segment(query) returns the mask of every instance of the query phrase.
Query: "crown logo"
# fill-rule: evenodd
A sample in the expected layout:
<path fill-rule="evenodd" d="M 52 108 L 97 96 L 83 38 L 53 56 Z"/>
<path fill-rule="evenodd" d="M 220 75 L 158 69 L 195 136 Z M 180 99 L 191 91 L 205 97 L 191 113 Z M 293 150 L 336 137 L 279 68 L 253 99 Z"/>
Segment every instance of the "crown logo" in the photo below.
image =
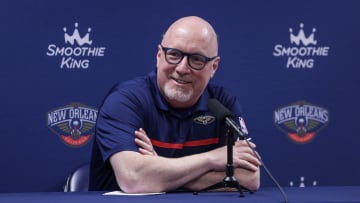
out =
<path fill-rule="evenodd" d="M 312 33 L 307 37 L 306 38 L 305 33 L 303 29 L 304 28 L 304 24 L 302 23 L 300 23 L 300 29 L 297 35 L 294 35 L 293 33 L 293 29 L 291 28 L 289 29 L 290 35 L 290 41 L 293 45 L 294 42 L 296 45 L 300 45 L 300 41 L 304 46 L 307 46 L 311 44 L 314 45 L 316 45 L 317 41 L 315 40 L 314 39 L 314 34 L 316 30 L 315 28 L 312 29 Z"/>
<path fill-rule="evenodd" d="M 75 28 L 72 35 L 69 35 L 67 32 L 67 28 L 65 27 L 63 28 L 64 32 L 64 35 L 65 43 L 71 43 L 69 44 L 74 45 L 75 41 L 80 46 L 84 45 L 85 44 L 91 45 L 92 44 L 92 40 L 89 40 L 89 34 L 91 30 L 90 26 L 88 29 L 88 31 L 85 36 L 81 37 L 78 30 L 78 24 L 77 22 L 74 24 Z"/>
<path fill-rule="evenodd" d="M 300 182 L 298 186 L 299 187 L 306 187 L 305 182 L 305 177 L 303 176 L 300 177 Z M 290 187 L 295 187 L 295 185 L 293 181 L 290 181 L 289 183 Z M 312 184 L 312 186 L 317 186 L 317 181 L 313 181 Z"/>

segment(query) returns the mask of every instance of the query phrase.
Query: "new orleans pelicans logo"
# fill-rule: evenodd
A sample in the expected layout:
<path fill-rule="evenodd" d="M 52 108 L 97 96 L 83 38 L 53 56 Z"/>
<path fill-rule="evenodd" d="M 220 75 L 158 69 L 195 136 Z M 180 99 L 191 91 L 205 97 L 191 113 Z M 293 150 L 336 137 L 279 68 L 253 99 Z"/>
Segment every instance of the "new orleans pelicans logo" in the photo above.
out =
<path fill-rule="evenodd" d="M 304 101 L 299 101 L 291 105 L 280 108 L 274 111 L 274 122 L 277 127 L 286 134 L 293 141 L 297 143 L 306 143 L 313 139 L 320 130 L 328 124 L 329 120 L 329 114 L 328 110 L 318 106 L 312 105 Z"/>
<path fill-rule="evenodd" d="M 194 118 L 194 120 L 193 121 L 198 124 L 207 125 L 213 122 L 214 120 L 215 122 L 215 118 L 214 116 L 204 115 L 205 116 L 201 116 Z"/>
<path fill-rule="evenodd" d="M 83 145 L 89 141 L 91 137 L 94 133 L 94 127 L 96 122 L 97 116 L 97 110 L 78 103 L 74 103 L 66 106 L 55 109 L 47 113 L 47 125 L 54 133 L 58 135 L 63 142 L 68 145 L 75 147 L 79 147 Z"/>

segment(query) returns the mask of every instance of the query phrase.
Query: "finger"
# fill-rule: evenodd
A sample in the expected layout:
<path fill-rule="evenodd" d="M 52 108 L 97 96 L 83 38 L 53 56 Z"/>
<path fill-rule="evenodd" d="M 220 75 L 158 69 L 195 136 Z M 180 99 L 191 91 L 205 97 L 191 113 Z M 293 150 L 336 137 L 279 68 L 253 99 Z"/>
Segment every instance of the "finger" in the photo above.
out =
<path fill-rule="evenodd" d="M 139 147 L 149 151 L 152 151 L 152 146 L 151 146 L 142 140 L 138 138 L 135 138 L 135 142 Z"/>
<path fill-rule="evenodd" d="M 145 131 L 141 128 L 138 128 L 140 129 L 135 131 L 135 135 L 140 139 L 149 144 L 151 144 L 151 142 Z"/>
<path fill-rule="evenodd" d="M 136 129 L 134 135 L 135 133 L 135 137 L 136 135 L 135 142 L 142 150 L 139 149 L 139 151 L 143 154 L 156 155 L 157 157 L 157 154 L 152 145 L 151 141 L 147 135 L 144 129 L 143 128 L 139 128 L 137 131 Z"/>
<path fill-rule="evenodd" d="M 135 133 L 133 134 L 137 135 L 135 136 L 143 140 L 146 139 L 146 135 L 143 131 L 139 130 L 135 130 Z"/>
<path fill-rule="evenodd" d="M 135 142 L 139 147 L 139 149 L 140 153 L 150 155 L 156 155 L 157 157 L 157 154 L 153 147 L 151 146 L 153 145 L 150 145 L 137 138 L 135 138 Z"/>
<path fill-rule="evenodd" d="M 240 141 L 236 141 L 235 144 L 235 145 L 242 146 L 249 146 L 249 144 L 251 148 L 256 148 L 256 145 L 252 142 L 251 141 L 239 140 Z"/>
<path fill-rule="evenodd" d="M 248 156 L 246 160 L 250 163 L 251 163 L 256 166 L 258 167 L 261 166 L 261 161 L 257 158 L 258 157 L 252 154 L 247 154 Z"/>
<path fill-rule="evenodd" d="M 153 152 L 146 150 L 142 148 L 139 148 L 139 152 L 144 155 L 154 155 Z"/>
<path fill-rule="evenodd" d="M 260 165 L 260 163 L 257 159 L 249 158 L 240 158 L 238 157 L 233 159 L 234 165 L 237 168 L 243 168 L 254 172 L 258 170 Z M 244 154 L 243 157 L 245 156 Z"/>
<path fill-rule="evenodd" d="M 261 165 L 261 162 L 256 155 L 253 150 L 248 147 L 237 147 L 233 152 L 233 157 L 237 159 L 246 161 L 258 167 L 259 166 Z"/>
<path fill-rule="evenodd" d="M 239 163 L 239 167 L 255 172 L 259 170 L 259 166 L 257 165 L 255 165 L 250 162 L 244 161 L 246 160 L 241 160 Z"/>
<path fill-rule="evenodd" d="M 148 155 L 157 156 L 157 154 L 155 150 L 150 151 L 146 149 L 142 148 L 139 148 L 139 152 L 144 155 Z"/>
<path fill-rule="evenodd" d="M 139 132 L 140 131 L 146 134 L 145 130 L 143 128 L 139 128 Z"/>
<path fill-rule="evenodd" d="M 254 151 L 254 150 L 247 146 L 242 146 L 236 145 L 238 146 L 234 146 L 233 151 L 234 156 L 241 156 L 243 154 L 250 154 L 254 156 L 255 156 Z"/>

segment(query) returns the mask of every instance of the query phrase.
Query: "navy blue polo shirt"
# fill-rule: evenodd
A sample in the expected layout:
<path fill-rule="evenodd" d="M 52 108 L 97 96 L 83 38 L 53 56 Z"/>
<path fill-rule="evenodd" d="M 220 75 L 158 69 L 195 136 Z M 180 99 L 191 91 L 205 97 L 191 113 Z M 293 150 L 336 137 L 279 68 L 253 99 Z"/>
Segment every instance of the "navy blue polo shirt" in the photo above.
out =
<path fill-rule="evenodd" d="M 162 96 L 157 85 L 156 69 L 145 76 L 141 77 L 115 85 L 109 92 L 99 110 L 92 155 L 90 174 L 90 190 L 116 190 L 121 189 L 116 185 L 116 180 L 109 161 L 110 156 L 121 151 L 138 151 L 138 147 L 134 141 L 135 138 L 134 131 L 143 128 L 151 140 L 153 146 L 159 156 L 168 157 L 180 157 L 205 152 L 219 147 L 225 144 L 225 137 L 226 128 L 223 123 L 216 120 L 214 116 L 207 107 L 208 98 L 216 98 L 233 113 L 234 117 L 241 116 L 241 110 L 240 105 L 236 97 L 232 95 L 222 87 L 210 84 L 206 88 L 196 105 L 187 109 L 175 109 L 168 105 Z"/>

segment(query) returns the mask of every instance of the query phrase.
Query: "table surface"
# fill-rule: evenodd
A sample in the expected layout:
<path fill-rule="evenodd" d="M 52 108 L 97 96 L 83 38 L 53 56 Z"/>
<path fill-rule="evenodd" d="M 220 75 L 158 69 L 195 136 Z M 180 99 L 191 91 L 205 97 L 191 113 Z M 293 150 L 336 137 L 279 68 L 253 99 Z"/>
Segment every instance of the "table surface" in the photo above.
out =
<path fill-rule="evenodd" d="M 127 202 L 136 203 L 147 203 L 151 202 L 162 203 L 177 203 L 181 202 L 192 203 L 216 203 L 220 202 L 225 203 L 239 202 L 244 203 L 258 203 L 285 202 L 280 190 L 277 188 L 268 187 L 270 188 L 262 188 L 254 194 L 245 193 L 245 197 L 240 197 L 239 192 L 204 192 L 196 195 L 192 193 L 169 193 L 156 195 L 136 196 L 122 196 L 114 195 L 108 196 L 102 195 L 104 192 L 76 192 L 72 193 L 58 192 L 40 192 L 18 193 L 0 193 L 0 202 L 9 203 L 27 203 L 31 202 L 42 203 L 55 203 L 59 202 L 74 203 L 86 202 L 87 203 L 96 203 L 100 202 L 111 203 Z M 321 202 L 325 203 L 340 202 L 360 202 L 360 186 L 334 186 L 330 187 L 307 187 L 303 188 L 295 187 L 290 187 L 284 188 L 289 203 L 298 202 L 305 203 L 306 202 L 312 203 Z"/>

